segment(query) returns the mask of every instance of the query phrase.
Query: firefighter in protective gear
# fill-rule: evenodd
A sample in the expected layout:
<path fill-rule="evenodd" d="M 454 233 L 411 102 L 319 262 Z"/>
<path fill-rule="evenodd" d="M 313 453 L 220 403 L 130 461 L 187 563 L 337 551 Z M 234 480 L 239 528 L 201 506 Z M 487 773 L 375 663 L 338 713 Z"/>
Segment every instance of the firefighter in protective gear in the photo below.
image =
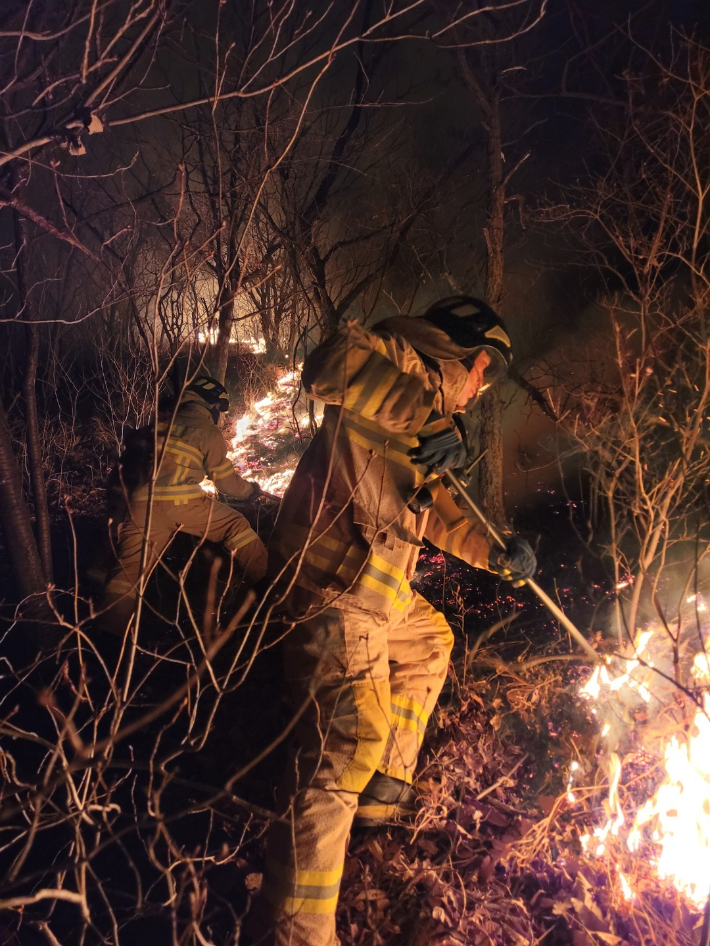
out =
<path fill-rule="evenodd" d="M 130 456 L 122 456 L 117 475 L 125 501 L 122 519 L 118 527 L 117 561 L 109 576 L 100 604 L 104 629 L 119 634 L 123 633 L 133 613 L 141 582 L 143 551 L 145 545 L 144 575 L 151 572 L 178 531 L 221 544 L 233 555 L 247 582 L 252 585 L 264 576 L 266 569 L 266 549 L 243 515 L 206 494 L 199 485 L 205 476 L 211 479 L 219 493 L 244 500 L 259 492 L 258 484 L 249 482 L 237 475 L 227 455 L 227 444 L 217 425 L 220 414 L 230 409 L 226 389 L 214 378 L 200 377 L 188 386 L 171 421 L 159 421 L 155 435 L 153 429 L 145 429 L 153 440 L 150 451 L 144 448 L 139 462 L 145 468 L 138 473 L 132 466 Z M 154 466 L 157 471 L 151 485 Z"/>
<path fill-rule="evenodd" d="M 502 321 L 483 302 L 458 296 L 419 318 L 393 317 L 367 330 L 352 321 L 307 357 L 302 377 L 307 396 L 326 402 L 323 423 L 298 466 L 282 504 L 269 547 L 271 575 L 281 584 L 290 628 L 284 640 L 285 667 L 294 707 L 300 710 L 289 773 L 282 789 L 283 818 L 271 825 L 265 881 L 253 924 L 254 941 L 286 946 L 334 946 L 336 905 L 348 837 L 354 818 L 364 824 L 383 823 L 411 804 L 411 784 L 426 725 L 446 677 L 453 636 L 446 619 L 409 585 L 424 539 L 474 566 L 487 570 L 491 545 L 479 524 L 466 518 L 439 480 L 428 477 L 462 462 L 460 440 L 451 417 L 510 364 L 510 341 Z M 431 507 L 418 513 L 409 508 L 412 496 L 427 482 L 433 498 Z"/>

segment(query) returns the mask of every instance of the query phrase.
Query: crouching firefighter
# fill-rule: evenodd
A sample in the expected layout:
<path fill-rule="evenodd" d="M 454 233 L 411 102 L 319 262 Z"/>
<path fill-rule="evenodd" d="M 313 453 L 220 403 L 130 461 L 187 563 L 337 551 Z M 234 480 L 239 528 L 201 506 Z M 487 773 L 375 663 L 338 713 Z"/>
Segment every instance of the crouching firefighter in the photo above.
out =
<path fill-rule="evenodd" d="M 205 493 L 200 484 L 205 476 L 211 479 L 219 493 L 244 500 L 260 492 L 258 484 L 247 481 L 237 475 L 227 455 L 227 444 L 217 425 L 220 414 L 230 409 L 226 389 L 212 377 L 202 377 L 193 381 L 185 390 L 171 421 L 158 421 L 157 430 L 144 428 L 136 432 L 123 453 L 109 489 L 122 507 L 118 531 L 116 562 L 110 572 L 100 603 L 102 629 L 122 635 L 134 612 L 143 574 L 149 575 L 178 531 L 220 544 L 234 557 L 248 584 L 252 585 L 264 576 L 266 568 L 266 549 L 243 515 Z M 152 487 L 150 483 L 157 465 Z"/>
<path fill-rule="evenodd" d="M 512 345 L 502 320 L 484 303 L 467 296 L 441 301 L 419 318 L 391 317 L 369 330 L 351 322 L 307 357 L 301 377 L 308 396 L 326 403 L 322 425 L 302 458 L 284 498 L 269 548 L 271 574 L 284 583 L 287 618 L 291 626 L 284 640 L 286 672 L 294 708 L 301 711 L 282 799 L 282 818 L 270 827 L 266 874 L 261 898 L 252 918 L 253 941 L 286 946 L 335 946 L 335 910 L 348 838 L 353 822 L 370 825 L 393 820 L 405 809 L 412 810 L 412 782 L 423 735 L 446 677 L 454 637 L 446 619 L 409 586 L 424 539 L 470 564 L 516 581 L 533 575 L 537 563 L 528 542 L 511 535 L 504 551 L 493 547 L 480 526 L 464 516 L 438 477 L 465 464 L 466 450 L 453 417 L 508 369 Z M 425 486 L 431 503 L 420 501 Z"/>

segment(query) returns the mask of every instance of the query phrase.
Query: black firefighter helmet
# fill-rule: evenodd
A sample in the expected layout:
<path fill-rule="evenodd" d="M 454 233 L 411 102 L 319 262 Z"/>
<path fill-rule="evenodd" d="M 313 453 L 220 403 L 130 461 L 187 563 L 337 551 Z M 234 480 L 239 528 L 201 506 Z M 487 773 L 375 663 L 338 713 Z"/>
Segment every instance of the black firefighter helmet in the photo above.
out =
<path fill-rule="evenodd" d="M 200 396 L 207 404 L 212 411 L 223 413 L 228 411 L 230 405 L 229 396 L 225 387 L 218 381 L 214 378 L 208 376 L 204 376 L 195 379 L 188 386 L 186 390 L 194 393 Z"/>
<path fill-rule="evenodd" d="M 436 302 L 420 317 L 444 332 L 454 344 L 467 351 L 460 360 L 470 370 L 480 352 L 484 350 L 490 354 L 491 362 L 484 372 L 485 388 L 503 376 L 512 363 L 512 344 L 503 320 L 484 302 L 471 296 L 452 296 Z"/>

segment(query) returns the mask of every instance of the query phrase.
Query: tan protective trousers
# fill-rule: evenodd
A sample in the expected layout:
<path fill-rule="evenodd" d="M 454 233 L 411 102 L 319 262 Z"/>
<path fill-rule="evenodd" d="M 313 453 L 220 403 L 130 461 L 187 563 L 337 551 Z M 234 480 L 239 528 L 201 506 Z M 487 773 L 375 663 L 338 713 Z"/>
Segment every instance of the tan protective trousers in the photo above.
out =
<path fill-rule="evenodd" d="M 169 501 L 153 501 L 149 535 L 146 551 L 145 574 L 149 575 L 178 531 L 210 541 L 221 543 L 227 551 L 232 552 L 244 570 L 247 581 L 252 584 L 264 575 L 266 567 L 266 549 L 243 515 L 224 504 L 207 496 L 180 504 Z M 102 620 L 105 629 L 122 634 L 134 610 L 141 577 L 141 563 L 146 525 L 147 502 L 139 501 L 131 504 L 124 520 L 118 527 L 117 562 L 110 574 L 100 604 L 101 610 L 108 609 Z"/>
<path fill-rule="evenodd" d="M 269 832 L 269 849 L 262 912 L 271 914 L 263 942 L 283 946 L 332 946 L 336 943 L 335 914 L 347 842 L 360 794 L 376 770 L 411 783 L 426 725 L 446 678 L 453 635 L 443 615 L 416 593 L 404 611 L 385 621 L 355 607 L 332 607 L 293 628 L 285 638 L 285 665 L 295 710 L 307 705 L 297 727 L 288 785 L 283 794 L 290 801 L 282 822 L 273 822 Z"/>

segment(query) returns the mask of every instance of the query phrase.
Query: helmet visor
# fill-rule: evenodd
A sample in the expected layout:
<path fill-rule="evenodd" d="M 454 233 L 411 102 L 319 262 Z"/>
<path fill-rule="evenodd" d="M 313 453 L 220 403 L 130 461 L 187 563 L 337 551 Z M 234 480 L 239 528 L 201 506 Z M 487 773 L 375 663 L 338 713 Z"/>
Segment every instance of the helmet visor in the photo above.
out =
<path fill-rule="evenodd" d="M 468 370 L 472 369 L 479 354 L 484 351 L 489 355 L 490 359 L 489 363 L 485 368 L 483 372 L 483 382 L 481 386 L 478 390 L 478 394 L 482 394 L 503 377 L 507 371 L 508 365 L 499 351 L 495 348 L 491 346 L 482 346 L 475 350 L 463 360 L 463 363 Z"/>

